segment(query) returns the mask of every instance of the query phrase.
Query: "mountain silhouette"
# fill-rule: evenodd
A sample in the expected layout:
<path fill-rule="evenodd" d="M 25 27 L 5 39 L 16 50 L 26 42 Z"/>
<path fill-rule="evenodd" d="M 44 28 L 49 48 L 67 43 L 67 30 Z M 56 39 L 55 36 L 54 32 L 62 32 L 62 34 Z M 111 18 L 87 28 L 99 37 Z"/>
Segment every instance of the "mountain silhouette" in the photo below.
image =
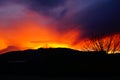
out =
<path fill-rule="evenodd" d="M 40 48 L 36 50 L 29 49 L 29 50 L 20 51 L 16 51 L 8 52 L 4 54 L 0 55 L 0 65 L 1 63 L 0 69 L 0 73 L 16 74 L 37 74 L 44 75 L 48 74 L 50 75 L 63 74 L 80 75 L 84 74 L 91 75 L 97 75 L 102 74 L 106 75 L 107 74 L 112 75 L 118 72 L 120 72 L 120 54 L 105 54 L 107 53 L 103 51 L 99 52 L 87 52 L 79 51 L 71 49 L 65 48 Z"/>
<path fill-rule="evenodd" d="M 0 50 L 0 52 L 1 54 L 13 51 L 17 51 L 20 50 L 18 47 L 14 46 L 8 46 L 8 47 L 2 50 Z"/>

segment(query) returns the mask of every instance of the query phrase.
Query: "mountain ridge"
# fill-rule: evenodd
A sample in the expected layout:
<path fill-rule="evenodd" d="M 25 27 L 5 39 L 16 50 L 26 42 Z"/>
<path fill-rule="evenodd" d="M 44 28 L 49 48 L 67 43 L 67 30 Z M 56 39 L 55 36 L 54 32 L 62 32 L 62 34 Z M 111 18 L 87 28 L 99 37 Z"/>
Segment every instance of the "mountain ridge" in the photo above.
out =
<path fill-rule="evenodd" d="M 120 62 L 119 64 L 120 58 L 120 54 L 106 54 L 106 52 L 84 52 L 70 49 L 62 48 L 40 48 L 36 50 L 28 49 L 30 50 L 18 51 L 8 52 L 8 53 L 0 55 L 0 74 L 4 73 L 15 74 L 30 74 L 49 75 L 56 75 L 62 74 L 66 75 L 69 74 L 74 75 L 72 74 L 79 75 L 85 74 L 88 75 L 99 75 L 99 74 L 103 75 L 107 74 L 112 75 L 115 73 L 120 72 Z"/>

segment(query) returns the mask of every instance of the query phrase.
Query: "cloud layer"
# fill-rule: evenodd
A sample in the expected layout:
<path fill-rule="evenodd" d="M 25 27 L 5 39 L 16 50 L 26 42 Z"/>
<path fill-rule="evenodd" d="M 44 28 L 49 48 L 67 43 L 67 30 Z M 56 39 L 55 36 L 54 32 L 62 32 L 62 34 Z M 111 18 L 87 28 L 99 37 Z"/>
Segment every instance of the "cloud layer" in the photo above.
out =
<path fill-rule="evenodd" d="M 120 21 L 119 23 L 120 15 L 120 1 L 116 0 L 73 0 L 75 1 L 71 0 L 0 0 L 0 3 L 2 7 L 0 9 L 0 17 L 4 16 L 1 20 L 5 19 L 5 16 L 10 20 L 14 18 L 22 17 L 27 18 L 23 15 L 26 11 L 30 11 L 44 16 L 47 17 L 51 18 L 53 23 L 54 21 L 57 23 L 56 29 L 57 27 L 59 31 L 65 31 L 63 30 L 74 28 L 72 27 L 79 29 L 83 31 L 83 37 L 87 37 L 91 36 L 88 34 L 108 34 L 120 32 Z M 48 22 L 47 20 L 46 22 Z M 49 22 L 51 22 L 50 20 Z M 11 4 L 13 5 L 10 5 Z M 39 18 L 38 19 L 39 21 Z"/>

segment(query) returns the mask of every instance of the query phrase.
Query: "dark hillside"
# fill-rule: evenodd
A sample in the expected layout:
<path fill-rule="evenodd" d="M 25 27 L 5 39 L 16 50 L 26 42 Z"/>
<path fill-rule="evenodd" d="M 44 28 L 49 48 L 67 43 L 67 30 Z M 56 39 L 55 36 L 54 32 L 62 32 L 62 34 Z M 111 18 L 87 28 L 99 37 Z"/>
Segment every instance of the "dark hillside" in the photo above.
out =
<path fill-rule="evenodd" d="M 104 52 L 84 52 L 70 49 L 62 48 L 53 48 L 45 49 L 41 48 L 37 50 L 34 50 L 16 51 L 6 53 L 2 55 L 0 55 L 0 66 L 1 64 L 0 73 L 3 74 L 31 74 L 48 75 L 107 75 L 105 74 L 113 75 L 118 73 L 116 72 L 120 72 L 120 54 L 109 55 Z"/>

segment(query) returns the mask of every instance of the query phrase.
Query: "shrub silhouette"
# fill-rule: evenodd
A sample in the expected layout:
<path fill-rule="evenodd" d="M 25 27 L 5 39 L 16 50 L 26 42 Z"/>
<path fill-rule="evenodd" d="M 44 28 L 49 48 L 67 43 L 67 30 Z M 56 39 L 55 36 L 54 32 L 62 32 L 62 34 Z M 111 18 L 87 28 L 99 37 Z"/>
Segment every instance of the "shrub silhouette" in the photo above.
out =
<path fill-rule="evenodd" d="M 116 53 L 116 51 L 119 52 L 120 50 L 120 34 L 110 34 L 110 35 L 106 37 L 107 36 L 102 36 L 102 37 L 97 35 L 85 42 L 86 43 L 84 47 L 84 49 L 90 51 L 90 50 L 97 51 L 106 51 L 107 53 L 111 52 L 109 53 Z"/>

